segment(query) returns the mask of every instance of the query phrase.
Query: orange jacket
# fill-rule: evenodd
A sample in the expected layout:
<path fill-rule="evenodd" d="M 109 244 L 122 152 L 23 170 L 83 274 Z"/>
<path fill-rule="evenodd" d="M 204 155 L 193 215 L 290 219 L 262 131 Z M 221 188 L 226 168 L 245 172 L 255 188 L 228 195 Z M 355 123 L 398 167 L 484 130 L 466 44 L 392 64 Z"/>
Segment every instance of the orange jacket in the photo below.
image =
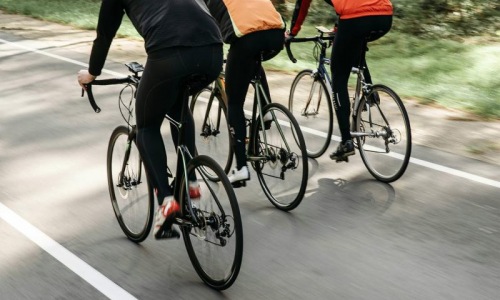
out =
<path fill-rule="evenodd" d="M 382 15 L 393 15 L 393 8 L 392 4 L 390 0 L 364 0 L 360 1 L 346 0 L 332 0 L 335 9 L 340 19 L 348 19 L 367 16 Z"/>
<path fill-rule="evenodd" d="M 205 0 L 211 14 L 217 21 L 223 36 L 224 42 L 229 43 L 233 40 L 253 32 L 274 29 L 285 29 L 285 24 L 281 16 L 275 8 L 270 0 Z"/>
<path fill-rule="evenodd" d="M 331 1 L 340 19 L 347 19 L 367 16 L 388 15 L 393 15 L 393 8 L 390 0 L 328 0 Z M 290 34 L 295 35 L 299 32 L 307 14 L 312 0 L 296 0 L 295 10 L 292 17 Z"/>

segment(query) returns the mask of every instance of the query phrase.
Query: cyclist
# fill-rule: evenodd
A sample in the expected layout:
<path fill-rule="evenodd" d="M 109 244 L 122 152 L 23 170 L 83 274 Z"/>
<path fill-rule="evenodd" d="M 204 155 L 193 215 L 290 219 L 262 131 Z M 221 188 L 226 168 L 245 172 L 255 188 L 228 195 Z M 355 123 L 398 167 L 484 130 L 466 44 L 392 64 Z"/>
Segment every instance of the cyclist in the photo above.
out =
<path fill-rule="evenodd" d="M 245 149 L 246 126 L 243 106 L 250 82 L 256 72 L 256 59 L 261 59 L 259 55 L 264 51 L 266 56 L 264 60 L 270 59 L 276 55 L 283 49 L 285 24 L 281 16 L 269 0 L 237 1 L 205 0 L 211 13 L 217 21 L 223 36 L 224 42 L 230 45 L 225 70 L 225 88 L 228 99 L 228 120 L 233 142 L 233 148 L 236 159 L 236 168 L 231 171 L 228 177 L 235 187 L 241 186 L 244 182 L 250 179 L 250 173 L 247 165 Z M 270 100 L 269 89 L 264 70 L 261 68 L 260 73 L 262 82 L 266 95 Z"/>
<path fill-rule="evenodd" d="M 392 25 L 393 6 L 390 0 L 360 0 L 354 1 L 342 0 L 325 1 L 334 7 L 339 19 L 331 55 L 332 88 L 336 113 L 341 134 L 341 142 L 336 150 L 330 156 L 331 160 L 342 161 L 347 161 L 347 157 L 355 154 L 354 146 L 350 132 L 350 104 L 347 84 L 352 67 L 360 63 L 365 67 L 366 83 L 372 83 L 365 57 L 361 57 L 362 48 L 366 46 L 367 41 L 373 41 L 385 35 L 390 29 Z M 298 34 L 307 14 L 311 0 L 297 0 L 291 23 L 291 28 L 288 39 Z"/>
<path fill-rule="evenodd" d="M 223 61 L 222 38 L 216 23 L 204 3 L 197 0 L 171 0 L 167 1 L 147 0 L 102 0 L 97 27 L 97 36 L 93 43 L 88 70 L 81 70 L 78 74 L 78 80 L 82 87 L 100 75 L 112 41 L 121 23 L 124 13 L 126 13 L 136 29 L 144 39 L 148 59 L 138 88 L 136 100 L 137 144 L 148 174 L 155 189 L 159 205 L 155 221 L 154 238 L 179 237 L 179 233 L 172 227 L 173 221 L 180 208 L 168 183 L 167 172 L 166 154 L 160 128 L 166 114 L 180 121 L 181 106 L 188 99 L 183 99 L 184 83 L 190 76 L 195 74 L 204 77 L 204 82 L 200 82 L 200 89 L 216 79 L 222 68 Z M 189 111 L 186 127 L 186 143 L 191 153 L 195 153 L 194 124 L 192 116 Z M 199 197 L 199 186 L 192 186 L 190 194 L 195 197 Z M 178 132 L 171 127 L 173 142 L 177 143 Z"/>

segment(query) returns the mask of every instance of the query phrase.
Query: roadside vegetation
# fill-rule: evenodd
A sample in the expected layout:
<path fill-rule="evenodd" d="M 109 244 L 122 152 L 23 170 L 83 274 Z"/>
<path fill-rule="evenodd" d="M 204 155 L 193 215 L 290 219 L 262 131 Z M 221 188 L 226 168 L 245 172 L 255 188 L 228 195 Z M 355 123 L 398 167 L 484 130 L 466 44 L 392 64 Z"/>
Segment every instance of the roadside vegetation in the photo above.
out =
<path fill-rule="evenodd" d="M 424 104 L 433 104 L 467 111 L 478 117 L 486 119 L 500 119 L 500 29 L 498 28 L 500 20 L 499 5 L 495 1 L 411 0 L 394 1 L 396 9 L 393 29 L 387 36 L 371 44 L 367 59 L 374 81 L 389 85 L 403 97 L 415 99 Z M 6 12 L 21 14 L 49 21 L 70 25 L 89 30 L 95 29 L 100 4 L 100 0 L 82 0 L 78 1 L 60 0 L 0 0 L 0 8 Z M 285 51 L 266 64 L 266 68 L 286 72 L 296 72 L 304 68 L 314 68 L 313 44 L 302 43 L 292 45 L 292 51 L 299 61 L 296 65 L 290 61 Z M 320 25 L 332 27 L 335 21 L 331 8 L 322 1 L 314 1 L 300 36 L 311 36 L 317 34 L 313 26 Z M 140 39 L 130 22 L 126 19 L 119 32 L 120 37 Z M 282 0 L 275 1 L 285 17 L 289 20 L 294 2 Z"/>

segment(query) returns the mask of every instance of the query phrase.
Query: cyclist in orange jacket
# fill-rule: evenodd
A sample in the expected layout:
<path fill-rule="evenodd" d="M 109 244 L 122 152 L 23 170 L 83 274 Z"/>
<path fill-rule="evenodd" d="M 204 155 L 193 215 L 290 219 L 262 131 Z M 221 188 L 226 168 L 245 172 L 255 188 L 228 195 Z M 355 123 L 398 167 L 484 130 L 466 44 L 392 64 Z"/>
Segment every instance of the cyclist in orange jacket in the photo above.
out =
<path fill-rule="evenodd" d="M 334 7 L 339 19 L 331 55 L 332 88 L 335 108 L 341 136 L 341 142 L 336 150 L 330 156 L 331 160 L 346 161 L 347 156 L 355 154 L 354 146 L 350 132 L 350 117 L 351 111 L 347 84 L 352 67 L 361 64 L 366 67 L 366 63 L 365 57 L 361 57 L 362 49 L 368 41 L 376 40 L 386 34 L 390 29 L 392 25 L 393 6 L 390 0 L 359 0 L 355 1 L 343 0 L 325 1 Z M 297 0 L 291 23 L 290 38 L 298 34 L 307 14 L 311 0 Z M 368 68 L 365 68 L 365 75 L 367 83 L 372 83 Z"/>
<path fill-rule="evenodd" d="M 226 84 L 225 88 L 228 99 L 228 119 L 233 139 L 233 148 L 236 159 L 236 168 L 232 170 L 228 176 L 231 183 L 236 187 L 243 185 L 245 181 L 250 180 L 250 175 L 246 160 L 245 146 L 246 126 L 243 106 L 250 82 L 256 72 L 256 59 L 260 59 L 259 55 L 263 50 L 268 56 L 263 59 L 268 60 L 276 55 L 283 49 L 284 41 L 285 22 L 269 0 L 235 1 L 211 0 L 205 0 L 211 14 L 217 21 L 225 43 L 230 44 L 225 71 Z M 260 70 L 262 84 L 269 99 L 269 90 L 264 70 Z"/>

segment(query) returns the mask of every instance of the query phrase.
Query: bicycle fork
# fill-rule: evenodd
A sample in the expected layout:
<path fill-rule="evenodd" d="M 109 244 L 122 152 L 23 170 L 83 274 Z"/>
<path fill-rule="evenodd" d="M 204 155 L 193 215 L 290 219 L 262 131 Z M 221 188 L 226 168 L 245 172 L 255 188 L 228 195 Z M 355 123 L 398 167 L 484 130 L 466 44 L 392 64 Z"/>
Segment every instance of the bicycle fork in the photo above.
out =
<path fill-rule="evenodd" d="M 142 165 L 139 160 L 138 174 L 127 174 L 127 167 L 129 163 L 129 160 L 132 147 L 132 144 L 136 137 L 136 126 L 134 125 L 130 130 L 127 140 L 127 146 L 119 175 L 117 187 L 122 188 L 125 190 L 131 190 L 135 186 L 139 185 L 141 183 Z M 134 175 L 138 176 L 136 179 Z"/>
<path fill-rule="evenodd" d="M 311 74 L 313 81 L 306 104 L 302 111 L 300 112 L 301 116 L 309 117 L 310 116 L 314 116 L 318 115 L 323 96 L 323 91 L 319 82 L 319 80 L 323 80 L 323 79 L 317 70 Z M 313 101 L 316 90 L 318 90 L 318 98 L 316 102 L 317 103 L 312 103 Z M 314 106 L 310 109 L 309 111 L 310 106 Z"/>

